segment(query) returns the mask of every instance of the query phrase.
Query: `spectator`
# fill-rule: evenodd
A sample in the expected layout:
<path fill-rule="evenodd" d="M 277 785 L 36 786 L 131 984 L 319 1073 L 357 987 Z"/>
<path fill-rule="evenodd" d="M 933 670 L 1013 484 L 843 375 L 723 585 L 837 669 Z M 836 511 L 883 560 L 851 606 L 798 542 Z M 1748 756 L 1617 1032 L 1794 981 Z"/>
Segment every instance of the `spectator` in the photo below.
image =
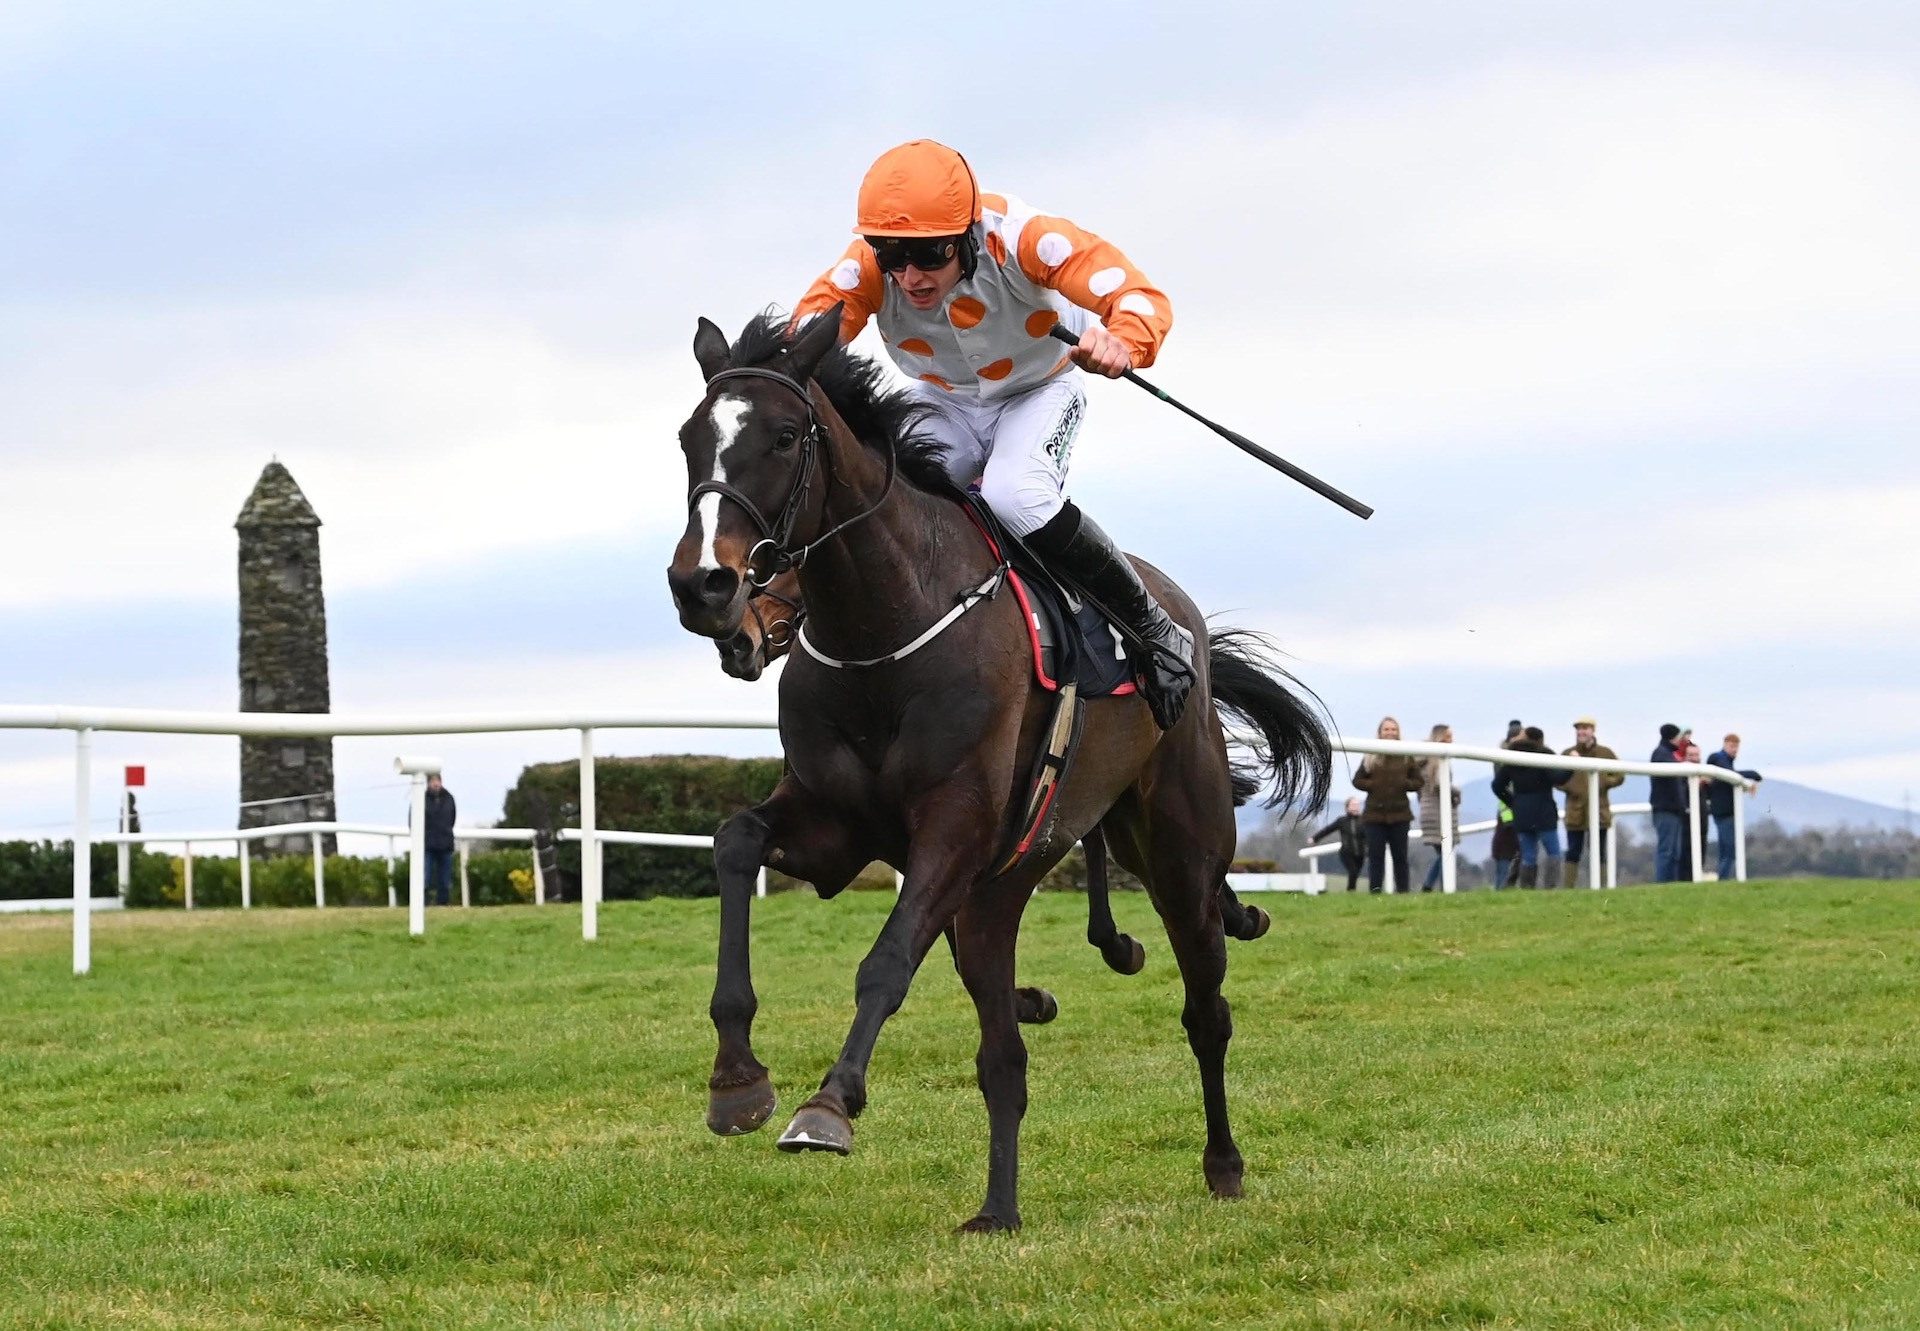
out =
<path fill-rule="evenodd" d="M 1724 882 L 1734 878 L 1735 863 L 1734 828 L 1734 790 L 1729 784 L 1717 780 L 1710 783 L 1707 793 L 1707 804 L 1713 820 L 1718 857 L 1718 878 Z M 1734 771 L 1741 741 L 1737 734 L 1730 733 L 1725 736 L 1721 750 L 1705 759 L 1708 764 Z M 1750 794 L 1762 779 L 1757 771 L 1739 769 L 1738 774 L 1748 782 L 1747 789 Z"/>
<path fill-rule="evenodd" d="M 1655 880 L 1660 883 L 1678 881 L 1686 836 L 1687 801 L 1684 778 L 1656 776 L 1649 778 L 1649 795 L 1656 842 L 1655 861 Z M 1660 740 L 1650 755 L 1650 762 L 1658 764 L 1680 762 L 1673 743 L 1682 732 L 1678 725 L 1667 723 L 1660 727 Z"/>
<path fill-rule="evenodd" d="M 1521 862 L 1518 883 L 1522 889 L 1553 885 L 1552 861 L 1560 860 L 1562 850 L 1558 827 L 1560 813 L 1552 793 L 1568 774 L 1562 769 L 1502 764 L 1496 767 L 1493 783 L 1494 793 L 1513 808 L 1513 825 L 1519 841 Z M 1527 727 L 1521 738 L 1506 746 L 1513 752 L 1552 754 L 1539 727 Z M 1545 849 L 1549 861 L 1543 878 L 1539 852 Z"/>
<path fill-rule="evenodd" d="M 1445 850 L 1442 844 L 1440 817 L 1441 801 L 1439 782 L 1442 763 L 1430 759 L 1423 764 L 1423 779 L 1420 792 L 1420 820 L 1423 844 L 1433 849 L 1433 857 L 1420 890 L 1429 893 L 1441 879 Z M 1452 729 L 1444 724 L 1435 724 L 1430 731 L 1430 743 L 1453 743 Z M 1461 788 L 1454 783 L 1451 787 L 1451 802 L 1453 809 L 1454 845 L 1458 845 L 1458 810 L 1461 799 Z"/>
<path fill-rule="evenodd" d="M 1578 885 L 1580 863 L 1589 840 L 1600 871 L 1605 872 L 1604 851 L 1606 830 L 1612 825 L 1609 791 L 1623 784 L 1626 776 L 1616 772 L 1602 772 L 1599 778 L 1599 815 L 1597 821 L 1590 819 L 1588 807 L 1589 773 L 1575 770 L 1561 786 L 1567 793 L 1565 816 L 1568 843 L 1562 885 L 1570 888 Z M 1618 757 L 1611 749 L 1596 742 L 1597 723 L 1593 717 L 1578 718 L 1574 724 L 1576 745 L 1562 752 L 1564 756 L 1614 760 Z"/>
<path fill-rule="evenodd" d="M 1496 799 L 1496 824 L 1491 840 L 1491 849 L 1494 890 L 1501 890 L 1510 879 L 1517 879 L 1517 864 L 1519 853 L 1518 837 L 1513 827 L 1513 813 L 1511 807 L 1502 800 Z"/>
<path fill-rule="evenodd" d="M 1313 834 L 1310 843 L 1318 843 L 1331 834 L 1338 833 L 1340 847 L 1339 858 L 1348 875 L 1347 891 L 1356 891 L 1358 875 L 1365 862 L 1364 830 L 1361 819 L 1362 801 L 1359 796 L 1351 796 L 1346 802 L 1344 813 Z"/>
<path fill-rule="evenodd" d="M 434 773 L 428 776 L 425 797 L 425 833 L 424 837 L 426 889 L 429 904 L 448 906 L 455 844 L 456 801 L 451 793 L 444 788 L 441 777 Z"/>
<path fill-rule="evenodd" d="M 1519 855 L 1519 841 L 1513 826 L 1513 813 L 1511 807 L 1496 795 L 1496 823 L 1491 840 L 1490 851 L 1493 869 L 1493 888 L 1499 891 L 1508 881 L 1516 881 Z M 1508 734 L 1498 747 L 1509 748 L 1514 739 L 1522 737 L 1524 728 L 1519 720 L 1509 721 Z"/>
<path fill-rule="evenodd" d="M 1709 840 L 1709 808 L 1705 791 L 1698 788 L 1701 778 L 1685 777 L 1689 814 L 1695 817 L 1698 827 L 1698 843 L 1703 851 Z M 1690 832 L 1682 839 L 1680 877 L 1683 882 L 1697 880 L 1694 835 Z M 1676 756 L 1681 763 L 1700 765 L 1703 760 L 1699 746 L 1690 740 L 1690 730 L 1683 727 L 1681 735 L 1676 740 Z"/>
<path fill-rule="evenodd" d="M 1408 867 L 1408 829 L 1413 817 L 1408 795 L 1422 788 L 1423 764 L 1407 757 L 1370 755 L 1361 762 L 1352 779 L 1355 786 L 1367 793 L 1362 817 L 1367 836 L 1367 855 L 1370 893 L 1381 893 L 1387 858 L 1391 856 L 1396 891 L 1405 892 L 1412 890 Z M 1400 740 L 1398 720 L 1387 716 L 1378 725 L 1377 736 L 1382 739 Z"/>

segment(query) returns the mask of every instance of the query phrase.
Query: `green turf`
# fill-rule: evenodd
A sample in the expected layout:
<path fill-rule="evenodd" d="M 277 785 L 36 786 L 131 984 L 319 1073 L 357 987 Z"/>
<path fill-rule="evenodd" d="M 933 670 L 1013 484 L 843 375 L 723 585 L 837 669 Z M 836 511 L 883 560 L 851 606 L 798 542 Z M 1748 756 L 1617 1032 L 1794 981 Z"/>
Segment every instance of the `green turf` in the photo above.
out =
<path fill-rule="evenodd" d="M 1083 900 L 1049 895 L 1029 911 L 1020 972 L 1060 996 L 1062 1017 L 1028 1034 L 1033 1069 L 1024 1143 L 1024 1231 L 1009 1238 L 953 1235 L 981 1199 L 986 1125 L 972 1075 L 973 1013 L 940 949 L 882 1040 L 852 1158 L 779 1155 L 772 1132 L 722 1142 L 703 1129 L 714 903 L 612 904 L 590 946 L 570 908 L 438 911 L 417 943 L 396 911 L 137 914 L 97 919 L 93 977 L 70 976 L 66 919 L 0 920 L 0 1327 L 1104 1327 L 1911 1327 L 1920 1324 L 1920 962 L 1920 884 L 1806 883 L 1274 902 L 1270 937 L 1231 948 L 1237 1034 L 1228 1070 L 1249 1195 L 1236 1205 L 1208 1200 L 1198 1166 L 1203 1122 L 1168 949 L 1139 896 L 1119 902 L 1120 921 L 1150 948 L 1145 974 L 1115 977 L 1081 940 Z M 853 967 L 892 898 L 856 893 L 832 904 L 787 895 L 757 910 L 758 1046 L 791 1109 L 824 1073 L 850 1016 Z"/>

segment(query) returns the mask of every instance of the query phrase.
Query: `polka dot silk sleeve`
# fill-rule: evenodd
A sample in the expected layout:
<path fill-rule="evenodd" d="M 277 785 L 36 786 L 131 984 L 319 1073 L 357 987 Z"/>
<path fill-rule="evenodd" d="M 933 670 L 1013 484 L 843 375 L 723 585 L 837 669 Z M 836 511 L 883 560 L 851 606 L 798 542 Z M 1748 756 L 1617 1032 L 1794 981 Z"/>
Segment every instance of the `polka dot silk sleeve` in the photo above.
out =
<path fill-rule="evenodd" d="M 884 294 L 881 276 L 871 248 L 863 238 L 856 238 L 849 246 L 842 258 L 811 285 L 794 310 L 795 324 L 845 301 L 839 340 L 843 345 L 851 342 L 879 310 Z"/>
<path fill-rule="evenodd" d="M 1026 220 L 1019 233 L 1017 260 L 1021 271 L 1034 283 L 1060 292 L 1076 305 L 1098 314 L 1106 327 L 1127 346 L 1135 368 L 1151 366 L 1173 322 L 1169 299 L 1114 245 L 1062 218 L 1036 215 Z"/>

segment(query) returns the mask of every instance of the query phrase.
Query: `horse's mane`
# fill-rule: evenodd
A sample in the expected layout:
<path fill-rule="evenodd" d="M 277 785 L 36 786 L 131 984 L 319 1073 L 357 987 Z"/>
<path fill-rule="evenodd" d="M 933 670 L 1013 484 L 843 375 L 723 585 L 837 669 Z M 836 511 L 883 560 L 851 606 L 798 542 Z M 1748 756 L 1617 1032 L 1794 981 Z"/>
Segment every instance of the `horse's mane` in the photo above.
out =
<path fill-rule="evenodd" d="M 869 447 L 881 448 L 891 443 L 900 475 L 920 488 L 937 493 L 951 493 L 954 487 L 944 467 L 944 446 L 924 429 L 929 409 L 906 390 L 889 387 L 887 367 L 844 346 L 835 346 L 824 358 L 812 375 L 854 435 Z M 730 349 L 731 364 L 736 367 L 756 366 L 779 369 L 794 336 L 788 317 L 771 310 L 751 320 Z"/>

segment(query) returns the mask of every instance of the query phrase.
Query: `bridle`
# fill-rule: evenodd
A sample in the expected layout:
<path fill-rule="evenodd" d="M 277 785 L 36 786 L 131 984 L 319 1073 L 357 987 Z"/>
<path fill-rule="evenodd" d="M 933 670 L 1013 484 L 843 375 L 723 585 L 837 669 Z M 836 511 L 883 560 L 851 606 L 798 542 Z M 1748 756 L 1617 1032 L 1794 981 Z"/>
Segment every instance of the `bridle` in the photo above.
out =
<path fill-rule="evenodd" d="M 774 521 L 769 522 L 758 506 L 740 490 L 726 481 L 708 480 L 696 484 L 688 494 L 689 513 L 704 494 L 714 493 L 733 501 L 745 511 L 761 535 L 747 557 L 746 582 L 761 592 L 781 572 L 802 567 L 811 551 L 877 511 L 890 495 L 897 469 L 892 441 L 888 439 L 885 482 L 882 492 L 872 505 L 796 548 L 791 545 L 792 531 L 811 485 L 823 430 L 806 385 L 782 372 L 762 367 L 740 367 L 720 371 L 708 380 L 709 389 L 725 380 L 753 378 L 772 381 L 797 394 L 806 406 L 809 424 L 799 441 L 800 455 L 794 483 Z M 770 565 L 762 576 L 756 568 L 763 548 L 773 552 Z M 830 452 L 825 464 L 829 486 L 834 480 Z"/>
<path fill-rule="evenodd" d="M 802 602 L 770 591 L 761 585 L 747 600 L 747 610 L 752 616 L 759 630 L 759 652 L 764 663 L 770 663 L 770 651 L 790 646 L 796 633 L 804 621 L 807 610 Z M 777 601 L 785 608 L 786 614 L 769 622 L 762 614 L 758 604 L 763 599 Z"/>

